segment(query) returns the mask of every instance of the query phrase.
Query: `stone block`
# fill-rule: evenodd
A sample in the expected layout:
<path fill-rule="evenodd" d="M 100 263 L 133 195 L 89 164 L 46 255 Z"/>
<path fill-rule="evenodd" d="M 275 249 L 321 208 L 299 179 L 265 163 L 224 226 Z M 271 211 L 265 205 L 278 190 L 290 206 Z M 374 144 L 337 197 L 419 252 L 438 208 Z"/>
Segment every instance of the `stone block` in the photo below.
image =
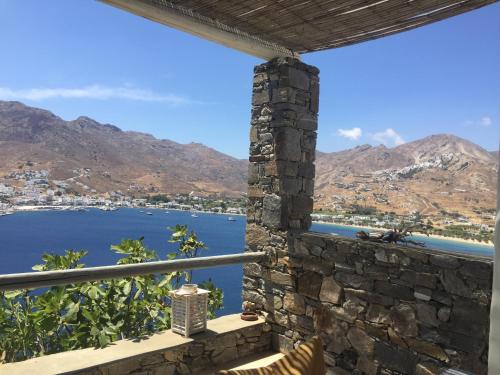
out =
<path fill-rule="evenodd" d="M 298 279 L 298 292 L 302 295 L 317 300 L 319 295 L 320 290 L 322 283 L 322 276 L 315 272 L 308 271 L 301 274 Z"/>
<path fill-rule="evenodd" d="M 289 318 L 287 314 L 279 311 L 274 311 L 273 315 L 274 317 L 274 322 L 279 325 L 284 327 L 288 327 L 289 325 Z"/>
<path fill-rule="evenodd" d="M 465 260 L 459 270 L 461 274 L 469 278 L 474 279 L 491 280 L 492 276 L 493 265 L 491 261 L 479 261 Z"/>
<path fill-rule="evenodd" d="M 300 295 L 296 293 L 292 292 L 286 292 L 283 301 L 283 308 L 288 311 L 294 314 L 302 315 L 305 314 L 306 309 L 305 298 Z"/>
<path fill-rule="evenodd" d="M 242 296 L 244 301 L 248 301 L 254 303 L 258 306 L 262 307 L 264 306 L 266 302 L 265 297 L 260 294 L 257 292 L 249 290 L 243 290 Z"/>
<path fill-rule="evenodd" d="M 417 286 L 416 288 L 415 286 L 414 296 L 416 299 L 424 301 L 430 301 L 432 296 L 432 290 L 422 287 Z"/>
<path fill-rule="evenodd" d="M 318 122 L 317 117 L 314 113 L 306 112 L 304 113 L 299 113 L 296 118 L 295 123 L 296 128 L 308 131 L 316 131 L 318 126 Z"/>
<path fill-rule="evenodd" d="M 415 282 L 416 284 L 427 288 L 434 289 L 436 286 L 436 279 L 437 279 L 435 275 L 427 273 L 417 273 L 416 275 Z"/>
<path fill-rule="evenodd" d="M 382 366 L 391 370 L 397 371 L 404 374 L 412 374 L 414 371 L 418 361 L 418 357 L 412 353 L 406 350 L 399 348 L 390 346 L 382 342 L 376 342 L 374 354 L 378 361 Z"/>
<path fill-rule="evenodd" d="M 269 195 L 265 195 L 263 201 L 262 222 L 263 224 L 272 228 L 280 228 L 284 224 L 282 219 L 283 215 L 282 203 L 282 198 L 274 194 Z"/>
<path fill-rule="evenodd" d="M 377 375 L 378 373 L 379 365 L 377 361 L 371 358 L 367 358 L 366 356 L 362 355 L 358 358 L 357 362 L 356 367 L 362 374 L 367 375 Z"/>
<path fill-rule="evenodd" d="M 176 369 L 175 365 L 171 364 L 163 364 L 163 365 L 156 367 L 153 370 L 152 375 L 174 375 L 176 371 Z"/>
<path fill-rule="evenodd" d="M 307 72 L 288 66 L 280 66 L 280 79 L 279 86 L 284 87 L 290 86 L 302 90 L 309 90 L 310 86 L 310 76 Z"/>
<path fill-rule="evenodd" d="M 333 277 L 325 277 L 323 280 L 319 296 L 320 302 L 326 302 L 334 304 L 339 304 L 341 300 L 342 296 L 343 289 L 341 285 L 336 282 Z"/>
<path fill-rule="evenodd" d="M 135 357 L 137 358 L 132 358 L 116 362 L 116 363 L 107 366 L 106 370 L 107 370 L 106 374 L 111 375 L 119 375 L 128 374 L 133 372 L 141 368 L 140 361 L 140 357 Z"/>
<path fill-rule="evenodd" d="M 380 305 L 386 306 L 390 306 L 394 305 L 394 298 L 386 296 L 363 290 L 354 289 L 348 288 L 344 288 L 344 292 L 347 298 L 351 298 L 351 296 L 354 296 L 370 303 Z"/>
<path fill-rule="evenodd" d="M 293 350 L 293 340 L 285 336 L 286 335 L 276 334 L 278 335 L 273 335 L 273 345 L 274 349 L 280 352 L 287 353 Z"/>
<path fill-rule="evenodd" d="M 219 364 L 223 364 L 238 358 L 238 351 L 235 344 L 235 347 L 225 348 L 221 350 L 216 350 L 212 353 L 211 358 L 214 364 L 218 365 Z"/>
<path fill-rule="evenodd" d="M 282 177 L 279 182 L 280 186 L 280 194 L 296 195 L 301 191 L 302 187 L 302 183 L 301 179 L 294 177 Z"/>
<path fill-rule="evenodd" d="M 441 268 L 454 269 L 459 268 L 460 264 L 459 260 L 455 257 L 447 254 L 433 254 L 431 255 L 430 256 L 430 263 L 437 266 Z"/>
<path fill-rule="evenodd" d="M 311 271 L 316 272 L 322 275 L 327 276 L 331 275 L 333 270 L 333 266 L 321 261 L 320 259 L 312 257 L 307 257 L 301 259 L 302 268 L 306 271 Z"/>
<path fill-rule="evenodd" d="M 421 340 L 413 339 L 410 338 L 405 340 L 408 344 L 409 348 L 415 351 L 428 356 L 436 359 L 445 363 L 449 361 L 448 357 L 444 351 L 440 346 L 430 342 Z"/>
<path fill-rule="evenodd" d="M 347 337 L 353 348 L 361 355 L 366 355 L 371 356 L 373 353 L 375 340 L 371 337 L 363 330 L 356 327 L 352 327 L 348 332 Z"/>
<path fill-rule="evenodd" d="M 438 310 L 437 315 L 440 321 L 445 322 L 446 322 L 449 320 L 451 312 L 451 309 L 448 307 L 443 307 Z"/>
<path fill-rule="evenodd" d="M 416 323 L 416 319 L 415 312 L 411 306 L 406 304 L 400 304 L 391 308 L 391 314 L 392 326 L 394 330 L 399 336 L 404 337 L 414 337 L 418 335 L 418 328 Z"/>
<path fill-rule="evenodd" d="M 425 303 L 417 303 L 416 308 L 418 320 L 422 324 L 433 327 L 438 327 L 440 323 L 437 317 L 437 313 L 436 308 L 432 305 Z"/>
<path fill-rule="evenodd" d="M 289 87 L 281 87 L 279 88 L 274 88 L 272 91 L 272 102 L 275 103 L 296 103 L 297 90 L 293 88 Z"/>
<path fill-rule="evenodd" d="M 264 89 L 260 88 L 261 89 L 255 89 L 253 92 L 252 101 L 252 105 L 257 106 L 270 102 L 270 93 L 268 89 Z"/>
<path fill-rule="evenodd" d="M 348 272 L 337 271 L 335 274 L 335 279 L 339 282 L 344 286 L 351 287 L 355 289 L 360 289 L 369 291 L 373 289 L 373 280 L 360 275 Z M 336 270 L 338 267 L 336 263 Z"/>
<path fill-rule="evenodd" d="M 419 363 L 416 368 L 415 373 L 415 375 L 441 375 L 442 372 L 436 364 L 430 363 Z"/>
<path fill-rule="evenodd" d="M 375 280 L 375 291 L 381 294 L 392 297 L 402 300 L 409 301 L 414 300 L 414 296 L 413 292 L 411 288 L 399 285 L 392 284 L 388 282 Z"/>
<path fill-rule="evenodd" d="M 275 139 L 275 143 L 276 157 L 278 160 L 293 161 L 300 161 L 301 157 L 301 149 L 300 144 L 301 134 L 299 130 L 291 128 L 280 128 L 276 133 Z"/>
<path fill-rule="evenodd" d="M 295 255 L 301 257 L 307 257 L 311 254 L 310 253 L 309 247 L 302 239 L 298 238 L 294 240 L 294 245 L 291 251 Z"/>
<path fill-rule="evenodd" d="M 301 218 L 311 213 L 313 208 L 313 199 L 308 196 L 304 196 L 298 195 L 300 196 L 294 196 L 291 198 L 290 213 L 291 218 Z"/>
<path fill-rule="evenodd" d="M 262 267 L 260 264 L 256 263 L 248 263 L 243 266 L 245 276 L 256 277 L 262 277 L 264 276 Z"/>
<path fill-rule="evenodd" d="M 276 270 L 271 270 L 270 274 L 271 280 L 273 283 L 281 285 L 289 286 L 293 286 L 294 285 L 294 281 L 293 276 L 287 273 L 283 273 Z"/>
<path fill-rule="evenodd" d="M 400 347 L 408 349 L 408 346 L 404 340 L 395 332 L 393 328 L 389 327 L 387 331 L 390 341 Z"/>
<path fill-rule="evenodd" d="M 387 309 L 383 306 L 375 304 L 371 304 L 368 309 L 366 317 L 367 320 L 374 323 L 388 325 L 392 323 L 392 320 L 390 310 Z"/>
<path fill-rule="evenodd" d="M 461 333 L 469 336 L 478 337 L 484 337 L 488 331 L 489 325 L 489 313 L 487 309 L 474 301 L 463 298 L 458 298 L 454 303 L 452 309 L 449 322 L 446 325 L 446 329 Z"/>
<path fill-rule="evenodd" d="M 440 280 L 443 285 L 444 289 L 449 293 L 456 295 L 465 297 L 469 297 L 472 295 L 472 291 L 470 289 L 465 283 L 462 278 L 457 275 L 457 271 L 452 269 L 445 269 L 440 272 Z"/>

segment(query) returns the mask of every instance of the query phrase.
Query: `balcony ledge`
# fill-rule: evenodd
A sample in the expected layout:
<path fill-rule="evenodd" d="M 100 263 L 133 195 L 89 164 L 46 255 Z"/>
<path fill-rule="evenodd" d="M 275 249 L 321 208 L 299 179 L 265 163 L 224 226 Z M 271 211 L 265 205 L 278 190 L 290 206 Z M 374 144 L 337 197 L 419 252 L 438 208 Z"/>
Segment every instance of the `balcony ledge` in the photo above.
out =
<path fill-rule="evenodd" d="M 250 356 L 270 350 L 271 341 L 270 334 L 263 319 L 251 322 L 241 320 L 238 314 L 225 316 L 209 321 L 207 331 L 186 338 L 169 330 L 156 334 L 141 340 L 120 340 L 103 349 L 90 348 L 54 354 L 19 362 L 0 365 L 0 374 L 7 374 L 11 375 L 36 373 L 37 375 L 54 374 L 127 374 L 141 370 L 153 374 L 194 373 L 234 361 L 238 358 Z"/>

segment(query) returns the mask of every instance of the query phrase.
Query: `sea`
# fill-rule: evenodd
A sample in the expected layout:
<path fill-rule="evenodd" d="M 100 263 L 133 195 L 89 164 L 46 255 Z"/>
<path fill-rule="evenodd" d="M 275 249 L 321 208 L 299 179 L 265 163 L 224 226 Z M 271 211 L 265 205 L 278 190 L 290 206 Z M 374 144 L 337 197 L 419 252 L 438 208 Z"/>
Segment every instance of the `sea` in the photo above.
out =
<path fill-rule="evenodd" d="M 155 250 L 161 259 L 166 259 L 167 254 L 175 251 L 175 244 L 167 242 L 171 233 L 167 228 L 179 224 L 184 224 L 197 233 L 200 240 L 204 241 L 208 248 L 202 251 L 201 256 L 232 254 L 244 252 L 245 216 L 233 216 L 234 221 L 228 221 L 228 215 L 199 213 L 194 218 L 190 212 L 154 209 L 138 209 L 126 208 L 115 211 L 103 211 L 96 209 L 85 211 L 51 211 L 17 212 L 12 215 L 0 217 L 0 274 L 30 272 L 33 265 L 41 263 L 41 255 L 45 252 L 63 254 L 66 249 L 87 250 L 88 254 L 82 261 L 88 266 L 114 265 L 120 257 L 109 249 L 111 245 L 120 243 L 121 239 L 137 239 L 143 236 L 146 246 Z M 212 279 L 217 286 L 224 290 L 224 310 L 220 313 L 227 314 L 241 312 L 242 265 L 235 265 L 194 271 L 193 276 L 195 282 Z M 417 240 L 425 242 L 428 248 L 487 256 L 492 256 L 494 251 L 493 245 L 472 244 L 450 240 L 430 238 L 423 236 L 414 236 Z M 318 232 L 332 233 L 340 236 L 353 237 L 361 229 L 340 225 L 313 223 L 311 230 Z"/>

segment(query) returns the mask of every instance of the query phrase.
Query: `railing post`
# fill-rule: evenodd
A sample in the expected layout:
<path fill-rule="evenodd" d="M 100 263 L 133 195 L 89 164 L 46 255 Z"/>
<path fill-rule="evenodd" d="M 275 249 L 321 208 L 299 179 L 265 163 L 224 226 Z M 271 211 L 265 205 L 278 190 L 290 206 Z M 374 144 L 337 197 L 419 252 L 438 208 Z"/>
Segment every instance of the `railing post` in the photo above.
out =
<path fill-rule="evenodd" d="M 265 251 L 267 255 L 267 263 L 245 265 L 243 300 L 255 303 L 258 308 L 267 312 L 270 322 L 287 319 L 279 310 L 283 304 L 283 297 L 286 290 L 294 292 L 296 287 L 293 271 L 288 264 L 288 254 L 292 250 L 294 233 L 309 230 L 313 203 L 315 168 L 314 164 L 316 140 L 319 87 L 318 69 L 291 58 L 279 58 L 255 67 L 254 71 L 250 144 L 246 241 L 246 251 Z M 273 325 L 278 349 L 288 350 L 279 339 L 282 335 L 281 328 L 287 324 Z"/>

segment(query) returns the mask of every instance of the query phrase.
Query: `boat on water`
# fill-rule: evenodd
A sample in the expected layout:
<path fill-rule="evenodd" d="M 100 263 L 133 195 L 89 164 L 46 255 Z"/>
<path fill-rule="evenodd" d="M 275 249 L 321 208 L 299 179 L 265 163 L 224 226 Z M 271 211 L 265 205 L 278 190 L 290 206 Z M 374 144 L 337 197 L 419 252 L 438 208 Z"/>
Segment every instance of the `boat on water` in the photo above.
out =
<path fill-rule="evenodd" d="M 228 217 L 227 221 L 228 219 L 228 221 L 232 222 L 236 221 L 236 219 L 232 217 Z"/>
<path fill-rule="evenodd" d="M 169 214 L 170 212 L 169 211 L 165 211 L 165 214 Z"/>
<path fill-rule="evenodd" d="M 115 211 L 119 209 L 117 207 L 109 206 L 103 206 L 98 208 L 103 211 Z"/>
<path fill-rule="evenodd" d="M 192 216 L 190 217 L 196 218 L 200 217 L 196 214 L 194 213 L 190 215 Z"/>
<path fill-rule="evenodd" d="M 146 215 L 152 216 L 154 214 L 151 212 L 146 212 Z"/>

